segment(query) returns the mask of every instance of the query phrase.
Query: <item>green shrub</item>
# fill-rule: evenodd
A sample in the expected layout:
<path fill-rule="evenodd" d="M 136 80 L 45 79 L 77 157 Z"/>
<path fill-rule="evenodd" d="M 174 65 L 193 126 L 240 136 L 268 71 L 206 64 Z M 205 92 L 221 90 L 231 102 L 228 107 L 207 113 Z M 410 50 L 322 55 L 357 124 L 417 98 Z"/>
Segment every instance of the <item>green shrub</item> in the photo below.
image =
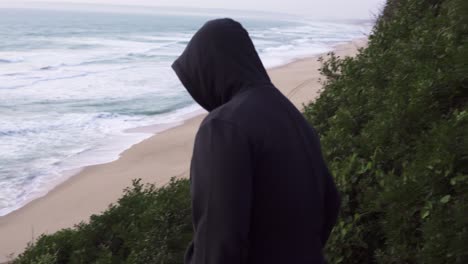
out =
<path fill-rule="evenodd" d="M 18 264 L 85 263 L 169 263 L 182 263 L 185 250 L 192 236 L 191 212 L 188 180 L 178 180 L 172 179 L 168 185 L 158 189 L 153 185 L 142 185 L 139 180 L 135 180 L 132 187 L 125 190 L 124 194 L 115 205 L 111 205 L 103 214 L 91 216 L 89 223 L 81 223 L 72 229 L 65 229 L 50 235 L 43 235 L 12 263 Z"/>
<path fill-rule="evenodd" d="M 468 208 L 467 204 L 468 184 L 468 11 L 466 0 L 400 0 L 389 1 L 382 15 L 377 21 L 367 47 L 354 58 L 340 58 L 330 53 L 328 59 L 323 61 L 322 73 L 326 78 L 323 92 L 318 100 L 305 108 L 305 114 L 321 135 L 324 152 L 343 197 L 343 204 L 340 218 L 327 247 L 327 254 L 331 263 L 468 263 Z"/>

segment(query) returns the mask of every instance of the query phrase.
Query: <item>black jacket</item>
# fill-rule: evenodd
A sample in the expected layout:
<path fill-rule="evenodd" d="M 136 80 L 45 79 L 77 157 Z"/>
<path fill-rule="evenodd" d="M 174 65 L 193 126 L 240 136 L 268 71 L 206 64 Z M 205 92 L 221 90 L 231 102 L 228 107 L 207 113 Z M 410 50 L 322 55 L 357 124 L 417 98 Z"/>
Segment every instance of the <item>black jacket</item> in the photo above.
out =
<path fill-rule="evenodd" d="M 202 122 L 196 137 L 191 166 L 191 189 L 193 212 L 194 238 L 185 255 L 185 264 L 241 264 L 245 263 L 266 264 L 279 263 L 283 264 L 324 263 L 322 249 L 336 220 L 339 207 L 338 193 L 322 157 L 318 136 L 302 115 L 280 91 L 273 86 L 246 30 L 237 22 L 230 19 L 218 19 L 206 23 L 194 36 L 183 53 L 172 66 L 181 81 L 193 98 L 210 113 Z"/>

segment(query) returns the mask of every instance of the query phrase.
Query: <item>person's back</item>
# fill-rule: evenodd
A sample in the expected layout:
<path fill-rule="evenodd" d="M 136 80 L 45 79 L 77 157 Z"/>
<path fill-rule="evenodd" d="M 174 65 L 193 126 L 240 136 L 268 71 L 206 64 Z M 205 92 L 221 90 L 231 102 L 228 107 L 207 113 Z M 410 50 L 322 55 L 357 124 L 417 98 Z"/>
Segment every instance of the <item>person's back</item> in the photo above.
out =
<path fill-rule="evenodd" d="M 180 58 L 174 63 L 173 68 L 195 100 L 210 112 L 201 125 L 196 138 L 191 168 L 191 188 L 195 233 L 193 241 L 187 250 L 185 262 L 194 264 L 265 263 L 323 263 L 322 249 L 336 220 L 339 204 L 338 196 L 332 179 L 323 160 L 317 135 L 298 110 L 271 83 L 245 30 L 235 21 L 228 19 L 209 21 L 196 35 Z"/>

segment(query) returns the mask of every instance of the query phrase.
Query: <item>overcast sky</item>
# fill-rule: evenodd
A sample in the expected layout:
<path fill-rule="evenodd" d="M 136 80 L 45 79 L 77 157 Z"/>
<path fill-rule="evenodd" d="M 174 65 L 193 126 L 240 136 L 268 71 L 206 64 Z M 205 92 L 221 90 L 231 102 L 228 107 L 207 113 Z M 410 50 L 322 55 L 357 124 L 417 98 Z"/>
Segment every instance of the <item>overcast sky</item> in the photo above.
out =
<path fill-rule="evenodd" d="M 46 2 L 53 3 L 82 3 L 124 5 L 164 6 L 188 7 L 211 8 L 236 9 L 287 13 L 311 16 L 319 18 L 363 18 L 361 19 L 373 18 L 384 4 L 385 0 L 232 0 L 228 1 L 224 0 L 47 0 Z M 20 1 L 10 0 L 0 0 L 0 7 L 17 6 Z M 29 2 L 45 2 L 44 0 L 23 0 Z"/>

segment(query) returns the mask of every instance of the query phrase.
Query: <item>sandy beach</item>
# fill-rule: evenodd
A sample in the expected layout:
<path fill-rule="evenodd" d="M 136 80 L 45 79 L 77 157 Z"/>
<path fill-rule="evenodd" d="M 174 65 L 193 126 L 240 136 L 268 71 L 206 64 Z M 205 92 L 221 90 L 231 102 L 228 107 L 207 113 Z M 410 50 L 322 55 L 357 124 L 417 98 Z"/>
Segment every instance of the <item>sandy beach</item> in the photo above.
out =
<path fill-rule="evenodd" d="M 145 182 L 150 182 L 160 186 L 168 182 L 171 177 L 188 177 L 188 173 L 194 137 L 199 125 L 205 114 L 200 114 L 175 127 L 158 133 L 124 151 L 118 160 L 109 163 L 85 167 L 77 174 L 55 188 L 43 197 L 35 200 L 20 209 L 0 218 L 0 263 L 7 261 L 9 256 L 15 256 L 23 251 L 27 244 L 43 233 L 52 233 L 63 228 L 71 227 L 81 221 L 85 221 L 93 214 L 99 213 L 107 208 L 109 204 L 116 201 L 122 194 L 122 190 L 131 184 L 132 179 L 140 178 Z M 320 75 L 318 71 L 321 63 L 317 61 L 318 55 L 309 58 L 301 59 L 280 67 L 273 68 L 268 70 L 270 76 L 274 83 L 294 104 L 298 109 L 302 110 L 302 105 L 314 100 L 319 94 L 321 87 L 319 81 Z M 340 56 L 354 56 L 358 48 L 366 45 L 366 40 L 362 39 L 350 43 L 337 46 L 334 52 Z"/>

